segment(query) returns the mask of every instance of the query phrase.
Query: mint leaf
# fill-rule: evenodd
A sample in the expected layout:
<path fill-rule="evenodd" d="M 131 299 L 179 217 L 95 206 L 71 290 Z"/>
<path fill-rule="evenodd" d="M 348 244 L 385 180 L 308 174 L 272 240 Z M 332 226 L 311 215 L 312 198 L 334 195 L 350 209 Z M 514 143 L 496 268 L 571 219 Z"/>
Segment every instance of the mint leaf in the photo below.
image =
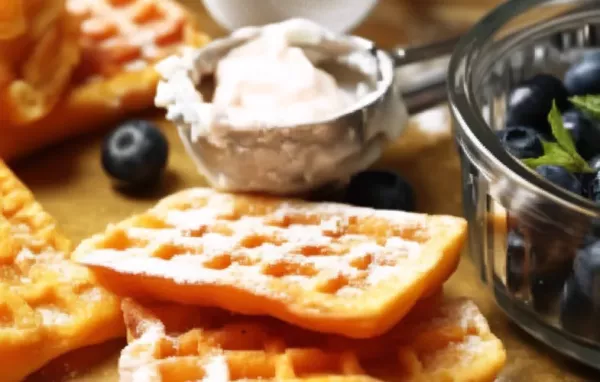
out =
<path fill-rule="evenodd" d="M 583 96 L 575 96 L 569 99 L 576 107 L 582 111 L 591 115 L 596 118 L 600 119 L 600 95 L 587 95 Z"/>
<path fill-rule="evenodd" d="M 522 160 L 524 164 L 534 169 L 543 165 L 555 165 L 563 167 L 572 172 L 594 172 L 587 162 L 578 154 L 576 147 L 569 131 L 564 126 L 561 114 L 555 102 L 553 102 L 552 108 L 548 116 L 548 121 L 550 124 L 552 133 L 557 142 L 550 142 L 542 141 L 544 154 L 537 158 L 530 158 Z"/>
<path fill-rule="evenodd" d="M 522 160 L 525 165 L 534 169 L 543 165 L 554 165 L 563 167 L 572 172 L 581 172 L 580 166 L 574 162 L 572 156 L 561 148 L 560 144 L 553 142 L 548 142 L 542 141 L 544 149 L 544 155 L 537 158 L 528 158 Z"/>

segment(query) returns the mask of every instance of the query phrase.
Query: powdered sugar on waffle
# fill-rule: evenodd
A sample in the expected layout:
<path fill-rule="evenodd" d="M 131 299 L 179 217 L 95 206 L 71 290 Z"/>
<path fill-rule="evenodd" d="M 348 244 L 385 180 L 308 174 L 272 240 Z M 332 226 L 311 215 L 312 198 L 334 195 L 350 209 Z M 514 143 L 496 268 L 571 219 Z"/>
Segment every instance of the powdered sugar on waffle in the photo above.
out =
<path fill-rule="evenodd" d="M 343 234 L 352 218 L 371 218 L 384 219 L 392 228 L 396 223 L 403 228 L 426 226 L 426 216 L 395 211 L 380 211 L 330 203 L 280 203 L 274 211 L 264 216 L 236 216 L 235 196 L 204 189 L 187 190 L 185 199 L 206 199 L 207 204 L 201 207 L 182 210 L 170 208 L 165 201 L 147 213 L 162 220 L 170 227 L 159 229 L 120 225 L 113 229 L 124 229 L 128 238 L 141 243 L 123 251 L 97 246 L 79 248 L 77 259 L 85 264 L 106 267 L 120 273 L 144 275 L 171 279 L 180 285 L 191 284 L 237 285 L 258 295 L 279 298 L 286 297 L 268 285 L 275 278 L 302 290 L 319 291 L 323 284 L 341 278 L 341 287 L 327 293 L 334 293 L 340 297 L 354 297 L 368 287 L 395 279 L 401 284 L 409 271 L 413 276 L 425 271 L 431 265 L 419 261 L 423 243 L 396 236 L 381 238 L 358 234 Z M 277 224 L 292 216 L 318 216 L 320 224 Z M 217 224 L 223 224 L 229 232 L 225 234 L 208 230 L 198 235 L 186 235 L 185 231 L 208 229 Z M 175 253 L 166 260 L 160 256 L 161 249 L 168 245 L 177 246 Z M 258 242 L 248 245 L 243 241 L 257 237 Z M 208 265 L 214 263 L 222 264 L 217 266 Z"/>

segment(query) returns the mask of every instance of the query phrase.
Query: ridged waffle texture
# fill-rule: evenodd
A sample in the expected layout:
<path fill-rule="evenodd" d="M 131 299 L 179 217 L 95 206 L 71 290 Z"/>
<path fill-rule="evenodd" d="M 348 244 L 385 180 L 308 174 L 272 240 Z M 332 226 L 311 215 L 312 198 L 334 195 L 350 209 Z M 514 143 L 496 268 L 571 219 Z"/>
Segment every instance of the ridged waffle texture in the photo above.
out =
<path fill-rule="evenodd" d="M 23 125 L 36 121 L 45 116 L 67 92 L 74 70 L 80 59 L 78 21 L 66 12 L 65 0 L 2 0 L 0 7 L 0 111 L 0 125 L 10 124 Z"/>
<path fill-rule="evenodd" d="M 148 0 L 68 0 L 68 11 L 82 19 L 81 30 L 81 41 L 84 65 L 95 72 L 104 75 L 111 75 L 124 70 L 139 70 L 151 63 L 172 53 L 184 43 L 194 43 L 190 40 L 196 32 L 192 27 L 189 16 L 184 9 L 174 1 Z"/>
<path fill-rule="evenodd" d="M 360 338 L 381 334 L 398 322 L 422 296 L 438 289 L 455 269 L 465 237 L 466 222 L 460 218 L 368 209 L 330 203 L 312 203 L 294 200 L 221 193 L 205 188 L 194 188 L 169 196 L 148 211 L 110 227 L 104 232 L 83 241 L 73 255 L 75 260 L 92 268 L 101 283 L 118 294 L 191 304 L 209 305 L 244 314 L 269 315 L 308 329 Z"/>
<path fill-rule="evenodd" d="M 36 74 L 40 81 L 58 80 L 67 69 L 72 69 L 65 89 L 52 107 L 27 123 L 14 120 L 2 121 L 6 113 L 0 115 L 0 159 L 11 160 L 23 156 L 42 147 L 107 126 L 129 115 L 152 107 L 158 78 L 153 66 L 155 61 L 178 51 L 184 46 L 201 46 L 209 40 L 208 36 L 200 31 L 191 14 L 173 0 L 66 0 L 66 13 L 69 20 L 77 24 L 76 33 L 57 41 L 66 45 L 70 40 L 77 49 L 77 61 L 71 65 L 71 61 L 63 60 L 57 46 L 50 50 L 51 56 L 42 60 L 44 71 Z M 0 15 L 0 62 L 13 54 L 4 54 L 1 48 L 4 15 Z M 32 0 L 31 4 L 38 3 L 48 4 L 61 2 L 65 0 Z M 0 94 L 3 90 L 3 70 L 0 64 Z M 12 110 L 28 107 L 26 102 L 19 102 Z M 13 12 L 19 12 L 22 8 L 14 8 Z M 0 10 L 5 5 L 0 0 Z M 12 2 L 25 0 L 7 0 Z"/>
<path fill-rule="evenodd" d="M 186 306 L 160 305 L 143 306 L 129 299 L 123 300 L 123 309 L 130 343 L 122 352 L 119 362 L 120 382 L 246 381 L 383 382 L 492 382 L 505 362 L 505 351 L 500 341 L 490 332 L 487 322 L 473 303 L 464 299 L 444 300 L 437 296 L 419 303 L 403 321 L 381 336 L 364 340 L 360 340 L 306 331 L 271 318 L 233 315 L 224 311 Z"/>
<path fill-rule="evenodd" d="M 87 269 L 72 262 L 69 258 L 71 243 L 57 230 L 55 221 L 34 199 L 31 193 L 0 160 L 0 361 L 0 381 L 5 382 L 19 381 L 54 358 L 75 349 L 105 341 L 123 335 L 124 329 L 117 298 L 94 283 L 92 275 Z"/>

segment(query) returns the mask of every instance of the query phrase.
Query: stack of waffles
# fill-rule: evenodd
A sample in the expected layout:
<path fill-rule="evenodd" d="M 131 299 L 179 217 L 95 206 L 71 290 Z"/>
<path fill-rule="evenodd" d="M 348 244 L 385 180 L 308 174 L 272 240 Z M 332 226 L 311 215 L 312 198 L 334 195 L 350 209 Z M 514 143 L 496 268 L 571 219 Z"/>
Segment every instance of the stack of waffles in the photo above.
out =
<path fill-rule="evenodd" d="M 208 41 L 208 37 L 199 31 L 186 11 L 173 0 L 1 0 L 0 5 L 0 107 L 3 111 L 0 116 L 0 159 L 9 160 L 65 138 L 84 133 L 135 112 L 152 107 L 158 77 L 151 64 L 168 55 L 176 53 L 185 46 L 200 46 Z"/>
<path fill-rule="evenodd" d="M 89 346 L 127 335 L 128 345 L 120 352 L 119 381 L 156 382 L 218 381 L 491 381 L 505 362 L 503 344 L 491 333 L 485 319 L 471 301 L 444 297 L 441 286 L 455 269 L 465 234 L 465 222 L 459 218 L 357 208 L 344 205 L 221 193 L 203 188 L 186 190 L 167 197 L 150 210 L 113 225 L 86 240 L 71 253 L 71 242 L 58 231 L 54 220 L 9 169 L 0 161 L 0 353 L 0 381 L 19 382 L 53 359 Z M 55 375 L 41 380 L 60 380 Z"/>
<path fill-rule="evenodd" d="M 444 297 L 441 284 L 454 272 L 465 237 L 466 223 L 460 218 L 368 209 L 330 203 L 313 203 L 288 199 L 222 193 L 198 187 L 170 195 L 148 211 L 108 227 L 106 231 L 83 241 L 73 253 L 73 259 L 89 268 L 103 286 L 120 296 L 128 340 L 119 360 L 120 381 L 169 382 L 204 381 L 493 381 L 504 363 L 506 354 L 500 341 L 491 333 L 486 321 L 472 301 Z"/>
<path fill-rule="evenodd" d="M 120 312 L 119 299 L 98 285 L 87 268 L 70 261 L 72 243 L 57 230 L 55 221 L 35 200 L 31 193 L 0 160 L 0 360 L 0 382 L 15 382 L 21 380 L 53 359 L 76 349 L 101 343 L 124 335 L 125 331 Z"/>

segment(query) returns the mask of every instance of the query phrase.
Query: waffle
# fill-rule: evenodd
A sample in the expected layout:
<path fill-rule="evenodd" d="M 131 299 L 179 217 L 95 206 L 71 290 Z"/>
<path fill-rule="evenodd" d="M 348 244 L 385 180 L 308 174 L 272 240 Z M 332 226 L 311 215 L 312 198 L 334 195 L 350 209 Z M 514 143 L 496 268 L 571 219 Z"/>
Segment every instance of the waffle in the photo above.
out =
<path fill-rule="evenodd" d="M 101 283 L 118 294 L 129 297 L 147 298 L 190 304 L 211 305 L 242 314 L 269 315 L 308 329 L 360 338 L 381 334 L 403 317 L 421 296 L 439 288 L 455 269 L 465 237 L 466 223 L 460 218 L 375 210 L 330 203 L 316 203 L 256 196 L 227 194 L 204 188 L 195 188 L 172 195 L 147 212 L 111 226 L 104 232 L 83 241 L 74 253 L 74 259 L 90 267 Z"/>
<path fill-rule="evenodd" d="M 5 382 L 19 381 L 54 358 L 75 349 L 94 344 L 123 335 L 124 331 L 118 299 L 95 284 L 89 271 L 67 259 L 71 249 L 71 242 L 57 230 L 55 220 L 34 200 L 33 195 L 0 160 L 0 256 L 0 360 L 0 381 Z"/>
<path fill-rule="evenodd" d="M 79 22 L 78 46 L 81 50 L 80 62 L 74 70 L 68 90 L 57 104 L 41 118 L 31 123 L 21 124 L 12 122 L 2 124 L 2 139 L 0 143 L 0 159 L 9 160 L 27 154 L 37 149 L 73 136 L 82 134 L 118 120 L 129 114 L 153 107 L 153 103 L 158 77 L 153 68 L 154 63 L 165 56 L 177 52 L 184 46 L 200 46 L 208 41 L 208 37 L 199 31 L 188 12 L 177 4 L 175 0 L 67 0 L 67 10 L 71 18 Z M 0 19 L 0 33 L 3 25 Z"/>
<path fill-rule="evenodd" d="M 268 317 L 233 315 L 225 311 L 187 306 L 159 305 L 142 306 L 130 299 L 123 300 L 123 311 L 128 331 L 129 345 L 122 351 L 119 362 L 120 382 L 246 381 L 383 382 L 438 382 L 474 382 L 493 381 L 504 364 L 506 355 L 501 342 L 490 332 L 487 322 L 473 302 L 463 299 L 445 300 L 438 296 L 426 301 L 421 301 L 405 319 L 383 335 L 369 339 L 355 339 L 306 331 Z"/>
<path fill-rule="evenodd" d="M 64 0 L 2 0 L 0 7 L 0 111 L 0 124 L 11 124 L 20 125 L 30 123 L 43 117 L 55 106 L 67 88 L 80 57 L 78 26 L 77 20 L 67 13 Z"/>

